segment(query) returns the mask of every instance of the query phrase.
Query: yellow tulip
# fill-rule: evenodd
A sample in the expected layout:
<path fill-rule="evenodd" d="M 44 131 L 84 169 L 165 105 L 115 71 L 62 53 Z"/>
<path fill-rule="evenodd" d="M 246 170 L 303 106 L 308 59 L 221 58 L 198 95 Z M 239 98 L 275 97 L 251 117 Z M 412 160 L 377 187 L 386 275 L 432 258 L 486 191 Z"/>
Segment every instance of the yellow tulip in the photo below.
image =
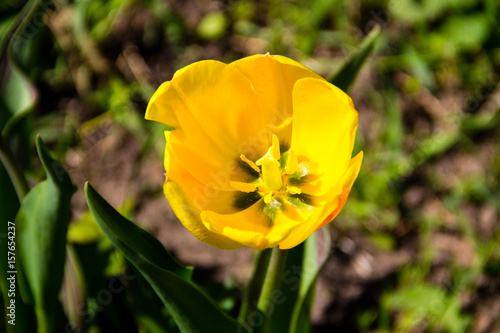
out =
<path fill-rule="evenodd" d="M 299 63 L 285 57 L 266 54 L 252 56 L 227 64 L 211 60 L 197 62 L 177 71 L 171 81 L 163 83 L 151 98 L 146 113 L 146 119 L 157 121 L 175 128 L 166 132 L 165 164 L 166 174 L 164 192 L 174 212 L 187 229 L 201 241 L 221 249 L 234 249 L 245 246 L 257 249 L 264 249 L 278 245 L 282 249 L 289 249 L 301 243 L 315 231 L 334 219 L 343 206 L 361 166 L 362 152 L 351 158 L 358 121 L 358 114 L 350 97 L 342 91 Z"/>

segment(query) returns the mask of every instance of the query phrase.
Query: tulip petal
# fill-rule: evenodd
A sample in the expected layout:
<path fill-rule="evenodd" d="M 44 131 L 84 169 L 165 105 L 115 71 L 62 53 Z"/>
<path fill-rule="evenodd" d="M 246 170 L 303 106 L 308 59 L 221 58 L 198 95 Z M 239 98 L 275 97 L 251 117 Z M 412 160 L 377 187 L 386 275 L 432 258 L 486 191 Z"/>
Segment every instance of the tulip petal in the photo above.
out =
<path fill-rule="evenodd" d="M 300 79 L 308 77 L 315 78 L 323 80 L 320 76 L 301 64 L 286 57 L 266 54 L 267 55 L 256 55 L 232 62 L 229 66 L 235 67 L 251 81 L 260 103 L 266 114 L 265 122 L 269 127 L 273 133 L 279 137 L 281 143 L 285 143 L 289 148 L 291 137 L 291 123 L 289 120 L 292 116 L 292 93 L 295 82 Z"/>
<path fill-rule="evenodd" d="M 233 190 L 229 191 L 221 191 L 204 184 L 198 180 L 192 175 L 178 162 L 170 144 L 169 139 L 171 132 L 165 132 L 166 141 L 165 152 L 165 168 L 167 181 L 171 181 L 177 183 L 185 194 L 191 199 L 196 209 L 200 211 L 208 209 L 220 213 L 227 214 L 236 212 L 239 208 L 235 205 L 239 193 Z"/>
<path fill-rule="evenodd" d="M 200 212 L 204 209 L 211 209 L 215 211 L 228 213 L 236 211 L 233 204 L 236 192 L 224 191 L 209 188 L 200 182 L 185 170 L 179 163 L 175 163 L 175 158 L 172 154 L 170 146 L 167 143 L 165 151 L 165 158 L 166 180 L 164 184 L 164 193 L 174 212 L 185 227 L 198 239 L 210 245 L 223 249 L 235 249 L 243 246 L 222 235 L 210 231 L 204 226 L 200 217 Z"/>
<path fill-rule="evenodd" d="M 285 202 L 277 212 L 271 223 L 269 217 L 265 212 L 263 199 L 261 201 L 242 211 L 232 214 L 218 214 L 212 211 L 207 210 L 202 212 L 201 215 L 203 222 L 208 229 L 221 234 L 235 241 L 252 248 L 260 250 L 278 245 L 297 231 L 303 230 L 306 225 L 307 217 L 311 216 L 312 209 L 306 212 L 300 213 L 290 204 Z"/>
<path fill-rule="evenodd" d="M 264 204 L 262 198 L 260 201 L 245 209 L 233 214 L 218 214 L 212 211 L 208 210 L 201 212 L 201 218 L 205 226 L 210 230 L 225 236 L 236 242 L 252 248 L 261 250 L 268 247 L 268 242 L 265 238 L 271 227 L 269 220 L 263 210 Z"/>
<path fill-rule="evenodd" d="M 307 216 L 310 216 L 311 211 L 300 212 L 294 207 L 289 203 L 285 201 L 282 208 L 275 218 L 273 227 L 266 236 L 266 238 L 269 244 L 269 247 L 273 247 L 279 244 L 289 237 L 307 221 Z"/>
<path fill-rule="evenodd" d="M 289 249 L 294 247 L 301 243 L 311 235 L 315 230 L 314 226 L 317 224 L 313 222 L 321 220 L 329 213 L 325 213 L 325 207 L 315 207 L 311 212 L 308 217 L 306 221 L 297 226 L 289 236 L 279 243 L 279 249 Z M 328 205 L 337 205 L 333 202 Z"/>
<path fill-rule="evenodd" d="M 200 212 L 196 209 L 194 204 L 190 199 L 177 184 L 171 181 L 166 181 L 164 185 L 164 193 L 174 212 L 179 219 L 189 232 L 199 240 L 205 243 L 220 249 L 229 250 L 240 248 L 243 244 L 234 241 L 220 234 L 208 230 L 203 224 L 200 217 Z"/>
<path fill-rule="evenodd" d="M 314 186 L 315 193 L 308 193 L 314 195 L 322 195 L 331 190 L 333 185 L 338 183 L 348 165 L 353 147 L 358 121 L 358 115 L 349 96 L 336 87 L 323 80 L 311 78 L 305 78 L 296 82 L 293 92 L 293 123 L 291 148 L 297 156 L 299 162 L 307 161 L 312 173 L 319 178 L 310 184 Z"/>
<path fill-rule="evenodd" d="M 280 249 L 289 249 L 299 244 L 309 237 L 313 232 L 327 224 L 335 218 L 344 206 L 352 186 L 359 172 L 363 157 L 363 152 L 359 152 L 355 157 L 350 160 L 348 168 L 343 174 L 338 186 L 334 188 L 340 187 L 344 189 L 341 194 L 336 194 L 336 192 L 330 192 L 321 199 L 323 206 L 315 208 L 312 213 L 307 218 L 308 223 L 304 223 L 298 228 L 287 238 L 279 244 Z"/>
<path fill-rule="evenodd" d="M 352 158 L 346 171 L 341 180 L 343 191 L 340 197 L 338 205 L 323 221 L 317 228 L 318 230 L 330 222 L 338 215 L 345 204 L 352 187 L 361 167 L 363 156 L 363 152 L 359 152 L 354 158 Z"/>
<path fill-rule="evenodd" d="M 145 119 L 156 121 L 164 124 L 175 129 L 180 126 L 175 113 L 174 110 L 184 108 L 184 105 L 180 101 L 175 91 L 171 86 L 171 81 L 168 81 L 161 84 L 159 88 L 154 93 L 149 102 L 146 110 Z"/>
<path fill-rule="evenodd" d="M 269 135 L 264 129 L 264 118 L 255 92 L 250 81 L 236 69 L 220 62 L 207 60 L 195 63 L 177 72 L 171 81 L 162 85 L 152 98 L 146 113 L 146 118 L 159 121 L 175 128 L 171 133 L 170 143 L 178 162 L 196 178 L 203 183 L 221 190 L 231 190 L 230 181 L 248 181 L 249 175 L 239 165 L 241 154 L 245 154 L 249 159 L 254 160 L 263 155 L 267 149 Z"/>

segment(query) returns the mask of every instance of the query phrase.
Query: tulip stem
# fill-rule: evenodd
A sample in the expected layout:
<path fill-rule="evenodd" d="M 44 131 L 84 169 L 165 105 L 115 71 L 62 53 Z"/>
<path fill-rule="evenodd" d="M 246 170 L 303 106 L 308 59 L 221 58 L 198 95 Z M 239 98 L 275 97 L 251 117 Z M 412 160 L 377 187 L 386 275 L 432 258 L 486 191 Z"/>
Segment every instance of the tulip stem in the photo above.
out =
<path fill-rule="evenodd" d="M 257 306 L 258 302 L 261 292 L 261 288 L 264 282 L 268 268 L 272 253 L 272 249 L 267 249 L 257 252 L 255 259 L 254 269 L 252 276 L 244 294 L 242 304 L 240 309 L 239 318 L 242 322 L 249 323 L 249 316 L 257 311 Z"/>
<path fill-rule="evenodd" d="M 260 297 L 258 302 L 257 307 L 264 315 L 263 320 L 258 327 L 255 327 L 254 332 L 268 332 L 268 327 L 270 323 L 273 312 L 272 311 L 275 307 L 273 303 L 276 302 L 276 296 L 279 295 L 279 290 L 285 265 L 287 260 L 288 250 L 281 250 L 277 247 L 274 247 L 271 259 Z"/>

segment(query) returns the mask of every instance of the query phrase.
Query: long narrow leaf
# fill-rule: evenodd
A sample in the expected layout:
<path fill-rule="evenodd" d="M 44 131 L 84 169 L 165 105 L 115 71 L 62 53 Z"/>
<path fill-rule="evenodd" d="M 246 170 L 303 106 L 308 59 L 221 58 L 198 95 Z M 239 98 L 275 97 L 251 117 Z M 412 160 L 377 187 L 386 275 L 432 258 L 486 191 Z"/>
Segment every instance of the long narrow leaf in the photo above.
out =
<path fill-rule="evenodd" d="M 158 240 L 146 231 L 126 219 L 112 207 L 103 199 L 99 195 L 99 199 L 91 201 L 91 199 L 97 198 L 98 194 L 91 186 L 86 184 L 85 189 L 90 210 L 103 231 L 106 235 L 115 245 L 120 244 L 116 247 L 125 254 L 133 263 L 147 261 L 156 266 L 174 273 L 186 280 L 190 280 L 192 269 L 179 264 L 168 252 Z"/>
<path fill-rule="evenodd" d="M 64 269 L 65 257 L 66 234 L 70 216 L 70 201 L 75 189 L 68 175 L 59 162 L 55 161 L 39 136 L 36 140 L 37 151 L 47 174 L 47 179 L 41 182 L 27 194 L 15 219 L 17 238 L 17 253 L 20 260 L 20 288 L 24 290 L 23 299 L 30 299 L 34 303 L 37 320 L 38 332 L 52 332 L 56 330 L 57 324 L 55 320 L 60 308 L 58 297 L 62 282 Z"/>
<path fill-rule="evenodd" d="M 341 89 L 347 91 L 350 87 L 354 81 L 360 69 L 371 52 L 380 33 L 380 27 L 377 26 L 370 32 L 361 45 L 347 60 L 340 69 L 329 81 Z"/>
<path fill-rule="evenodd" d="M 331 243 L 330 234 L 326 228 L 322 228 L 305 241 L 303 261 L 302 264 L 302 272 L 298 298 L 294 308 L 290 325 L 289 333 L 307 333 L 311 331 L 310 322 L 310 313 L 312 306 L 313 296 L 315 288 L 315 284 L 320 270 L 326 261 L 330 252 Z"/>
<path fill-rule="evenodd" d="M 7 333 L 27 333 L 32 332 L 36 329 L 34 323 L 35 315 L 32 307 L 23 301 L 19 292 L 19 286 L 18 279 L 13 278 L 14 274 L 9 272 L 16 268 L 16 263 L 11 261 L 12 257 L 9 253 L 10 247 L 16 243 L 15 232 L 11 223 L 15 221 L 15 217 L 20 206 L 19 201 L 9 176 L 2 163 L 0 162 L 0 198 L 0 252 L 5 254 L 0 260 L 0 286 L 4 301 L 6 329 Z M 15 309 L 11 304 L 10 299 L 15 299 Z M 12 294 L 12 289 L 15 289 L 14 294 Z"/>
<path fill-rule="evenodd" d="M 188 281 L 190 269 L 184 268 L 173 259 L 162 246 L 163 250 L 159 249 L 160 244 L 154 237 L 125 218 L 120 214 L 87 183 L 85 187 L 85 192 L 90 211 L 105 234 L 120 251 L 133 263 L 149 282 L 168 310 L 183 333 L 226 332 L 248 332 L 243 325 L 225 315 L 215 304 L 199 287 Z"/>

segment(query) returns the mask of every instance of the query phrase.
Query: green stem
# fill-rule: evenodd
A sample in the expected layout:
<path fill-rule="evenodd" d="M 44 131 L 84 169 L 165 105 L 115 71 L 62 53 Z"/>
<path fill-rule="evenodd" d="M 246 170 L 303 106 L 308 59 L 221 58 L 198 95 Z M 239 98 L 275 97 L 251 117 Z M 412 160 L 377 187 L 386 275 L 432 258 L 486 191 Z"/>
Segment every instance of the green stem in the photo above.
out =
<path fill-rule="evenodd" d="M 257 307 L 264 315 L 263 324 L 255 328 L 254 332 L 267 332 L 271 317 L 273 313 L 267 310 L 273 308 L 273 304 L 276 293 L 280 288 L 282 277 L 288 254 L 288 250 L 281 250 L 277 247 L 274 247 L 273 253 L 261 294 L 258 303 Z"/>
<path fill-rule="evenodd" d="M 25 177 L 22 171 L 22 168 L 16 158 L 12 151 L 1 135 L 0 136 L 0 158 L 12 182 L 20 202 L 22 202 L 23 198 L 27 194 L 29 190 L 29 186 Z"/>
<path fill-rule="evenodd" d="M 47 315 L 47 314 L 43 308 L 37 308 L 36 310 L 37 324 L 37 333 L 49 333 L 53 332 L 55 326 L 54 323 L 54 318 L 51 318 L 53 317 Z"/>
<path fill-rule="evenodd" d="M 268 268 L 272 253 L 272 249 L 267 249 L 258 252 L 255 261 L 254 270 L 248 286 L 245 291 L 239 315 L 239 320 L 243 322 L 248 323 L 250 318 L 249 319 L 249 315 L 257 311 L 257 305 L 260 295 L 262 286 L 264 282 Z"/>

